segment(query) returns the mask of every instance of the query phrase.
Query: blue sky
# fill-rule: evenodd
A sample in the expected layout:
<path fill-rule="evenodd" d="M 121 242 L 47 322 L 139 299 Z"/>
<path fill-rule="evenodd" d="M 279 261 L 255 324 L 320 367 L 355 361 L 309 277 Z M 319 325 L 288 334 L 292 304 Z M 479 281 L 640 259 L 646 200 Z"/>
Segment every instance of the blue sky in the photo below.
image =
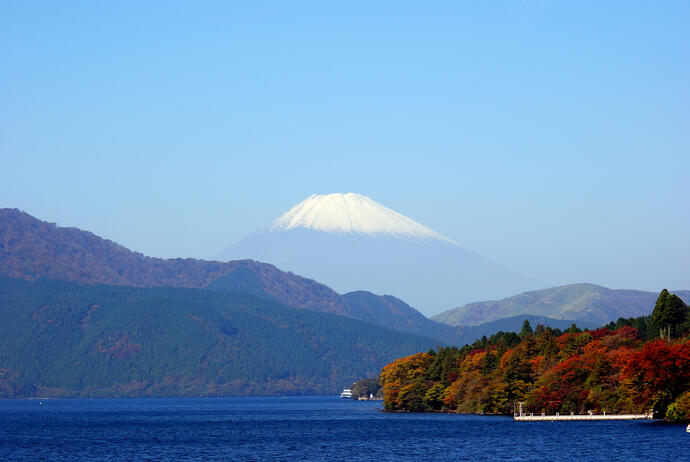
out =
<path fill-rule="evenodd" d="M 86 229 L 149 255 L 211 257 L 312 193 L 353 192 L 364 194 L 509 267 L 550 283 L 591 282 L 628 289 L 690 288 L 690 2 L 512 1 L 486 2 L 44 2 L 1 2 L 0 7 L 0 207 L 17 207 L 45 220 Z"/>

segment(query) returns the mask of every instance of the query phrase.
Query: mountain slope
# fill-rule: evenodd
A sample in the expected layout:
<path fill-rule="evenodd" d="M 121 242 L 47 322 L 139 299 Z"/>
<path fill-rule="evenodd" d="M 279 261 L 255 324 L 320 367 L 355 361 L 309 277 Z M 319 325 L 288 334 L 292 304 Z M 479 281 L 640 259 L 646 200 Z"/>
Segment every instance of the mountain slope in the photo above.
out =
<path fill-rule="evenodd" d="M 392 296 L 379 296 L 363 290 L 340 295 L 326 286 L 292 274 L 282 272 L 269 265 L 248 265 L 231 272 L 210 284 L 207 288 L 214 291 L 246 293 L 292 306 L 316 311 L 334 313 L 368 322 L 402 332 L 413 333 L 435 339 L 440 342 L 450 344 L 455 342 L 456 328 L 430 320 L 403 301 Z M 271 272 L 263 271 L 258 275 L 256 269 L 263 270 L 271 267 Z"/>
<path fill-rule="evenodd" d="M 460 301 L 474 301 L 511 295 L 540 285 L 527 278 L 507 269 L 472 251 L 464 248 L 448 238 L 412 220 L 377 203 L 368 197 L 349 193 L 311 196 L 276 219 L 268 226 L 232 246 L 219 255 L 220 259 L 252 259 L 269 262 L 284 270 L 289 270 L 320 281 L 342 293 L 362 289 L 376 293 L 395 294 L 426 314 L 442 311 Z"/>
<path fill-rule="evenodd" d="M 527 314 L 566 320 L 585 321 L 598 325 L 602 325 L 622 317 L 627 318 L 648 315 L 650 314 L 658 297 L 658 293 L 630 290 L 615 290 L 592 284 L 573 284 L 543 290 L 528 292 L 501 300 L 473 303 L 444 312 L 432 317 L 433 320 L 453 325 L 473 325 L 508 317 Z M 678 291 L 679 296 L 688 295 L 686 291 Z"/>
<path fill-rule="evenodd" d="M 389 295 L 379 296 L 362 290 L 341 295 L 325 285 L 289 272 L 284 272 L 271 265 L 248 260 L 223 263 L 189 259 L 156 259 L 133 252 L 117 244 L 76 228 L 61 228 L 39 220 L 17 210 L 1 209 L 0 214 L 0 276 L 19 277 L 27 279 L 46 278 L 63 279 L 79 283 L 100 283 L 139 286 L 159 286 L 206 287 L 209 291 L 252 294 L 266 300 L 313 311 L 336 314 L 373 323 L 381 326 L 432 338 L 441 343 L 461 345 L 499 330 L 520 330 L 524 316 L 496 324 L 491 323 L 474 329 L 453 326 L 430 320 L 402 300 Z M 569 325 L 574 320 L 567 317 L 559 319 L 545 319 L 533 322 L 558 327 L 563 320 Z M 615 301 L 628 317 L 636 314 L 627 311 L 624 301 Z M 475 325 L 485 321 L 481 312 L 471 320 Z M 639 308 L 646 314 L 651 313 L 652 303 Z M 310 230 L 296 229 L 289 232 L 299 234 Z M 390 240 L 381 238 L 382 246 L 390 245 Z M 508 310 L 504 318 L 524 313 L 513 313 Z M 348 237 L 356 241 L 360 236 L 353 234 Z M 292 251 L 296 247 L 286 246 L 285 251 Z M 334 265 L 322 259 L 328 268 Z M 396 275 L 385 275 L 394 281 Z M 421 241 L 415 241 L 415 245 L 422 246 Z M 377 239 L 368 244 L 376 245 Z"/>
<path fill-rule="evenodd" d="M 140 288 L 95 285 L 84 286 L 58 281 L 30 281 L 1 278 L 0 283 L 0 368 L 0 397 L 55 396 L 184 396 L 333 393 L 358 378 L 377 374 L 381 367 L 394 358 L 425 350 L 438 344 L 436 340 L 398 332 L 340 316 L 287 307 L 248 295 L 219 293 L 196 289 Z"/>
<path fill-rule="evenodd" d="M 42 221 L 16 209 L 0 209 L 0 276 L 30 279 L 49 278 L 91 284 L 97 283 L 145 287 L 156 286 L 202 287 L 232 269 L 234 264 L 192 259 L 164 259 L 148 257 L 130 250 L 118 244 L 77 228 L 66 228 Z"/>
<path fill-rule="evenodd" d="M 337 314 L 359 319 L 357 307 L 347 304 L 340 295 L 328 287 L 313 280 L 290 273 L 281 271 L 272 265 L 245 260 L 232 262 L 233 268 L 226 274 L 216 279 L 205 287 L 209 290 L 230 293 L 246 293 L 294 307 L 316 311 Z"/>
<path fill-rule="evenodd" d="M 534 315 L 519 315 L 491 321 L 471 326 L 454 326 L 430 320 L 401 300 L 389 295 L 379 296 L 366 291 L 355 291 L 340 296 L 326 287 L 316 283 L 317 292 L 312 292 L 308 308 L 317 311 L 321 311 L 320 307 L 335 305 L 348 316 L 403 332 L 413 333 L 435 339 L 445 344 L 461 346 L 473 342 L 485 335 L 489 336 L 499 331 L 507 331 L 519 332 L 526 318 L 534 326 L 541 324 L 550 327 L 564 329 L 570 327 L 574 321 Z M 269 293 L 258 279 L 253 272 L 233 271 L 210 285 L 208 289 L 252 294 L 270 300 L 276 300 L 290 305 L 290 300 L 281 293 Z M 598 327 L 596 323 L 580 320 L 577 325 L 582 328 L 591 328 Z M 303 307 L 307 306 L 304 300 L 299 300 Z M 290 293 L 290 288 L 280 291 L 286 293 Z M 322 300 L 317 294 L 323 295 Z"/>
<path fill-rule="evenodd" d="M 401 331 L 434 338 L 438 342 L 450 344 L 457 342 L 456 329 L 430 320 L 401 300 L 391 296 L 378 296 L 363 290 L 342 296 L 327 286 L 292 273 L 279 270 L 273 265 L 247 260 L 232 261 L 224 263 L 190 259 L 162 259 L 147 257 L 85 231 L 74 228 L 62 228 L 36 219 L 18 210 L 2 209 L 0 213 L 0 276 L 30 279 L 44 278 L 64 280 L 82 284 L 103 284 L 152 287 L 163 286 L 204 288 L 218 292 L 251 294 L 266 300 L 297 308 L 345 316 Z"/>
<path fill-rule="evenodd" d="M 434 336 L 430 334 L 436 329 L 443 326 L 439 326 L 403 301 L 393 296 L 387 295 L 379 296 L 366 291 L 355 291 L 344 294 L 342 297 L 347 304 L 357 310 L 359 319 L 365 320 L 377 324 L 387 326 L 396 330 L 419 333 L 423 331 L 428 332 L 424 335 Z"/>
<path fill-rule="evenodd" d="M 313 280 L 279 270 L 272 265 L 246 260 L 242 261 L 220 262 L 189 259 L 163 259 L 148 257 L 88 232 L 73 228 L 61 228 L 14 209 L 0 209 L 0 276 L 30 279 L 44 278 L 62 280 L 83 284 L 105 284 L 144 287 L 166 286 L 199 288 L 206 287 L 215 291 L 248 293 L 293 307 L 336 314 L 369 321 L 385 326 L 414 324 L 421 320 L 430 322 L 414 309 L 392 312 L 385 312 L 389 307 L 385 304 L 377 305 L 378 312 L 373 312 L 371 307 L 361 308 L 326 286 Z M 406 329 L 410 331 L 421 333 L 420 329 Z"/>

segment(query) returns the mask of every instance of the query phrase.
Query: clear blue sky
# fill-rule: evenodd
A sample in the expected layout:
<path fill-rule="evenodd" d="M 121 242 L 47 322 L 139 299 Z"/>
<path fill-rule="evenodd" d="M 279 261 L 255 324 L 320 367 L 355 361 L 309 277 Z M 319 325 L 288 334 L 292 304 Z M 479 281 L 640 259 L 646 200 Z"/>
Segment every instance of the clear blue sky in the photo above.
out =
<path fill-rule="evenodd" d="M 550 283 L 595 282 L 614 287 L 656 290 L 662 287 L 690 289 L 690 2 L 581 1 L 397 2 L 208 2 L 4 1 L 0 7 L 0 207 L 17 207 L 45 220 L 86 229 L 152 256 L 213 256 L 312 193 L 353 192 L 364 194 L 507 266 Z"/>

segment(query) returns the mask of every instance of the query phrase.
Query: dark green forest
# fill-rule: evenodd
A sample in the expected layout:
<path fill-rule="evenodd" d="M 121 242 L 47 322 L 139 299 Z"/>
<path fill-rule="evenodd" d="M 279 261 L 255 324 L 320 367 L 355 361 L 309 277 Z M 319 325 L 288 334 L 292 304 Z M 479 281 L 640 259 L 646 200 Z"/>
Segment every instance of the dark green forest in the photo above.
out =
<path fill-rule="evenodd" d="M 424 337 L 394 331 L 349 318 L 289 307 L 249 295 L 167 287 L 147 288 L 95 285 L 89 286 L 50 280 L 29 281 L 1 278 L 0 287 L 0 397 L 66 396 L 217 396 L 275 394 L 312 394 L 335 393 L 361 377 L 376 375 L 381 367 L 395 358 L 436 346 L 438 342 Z"/>

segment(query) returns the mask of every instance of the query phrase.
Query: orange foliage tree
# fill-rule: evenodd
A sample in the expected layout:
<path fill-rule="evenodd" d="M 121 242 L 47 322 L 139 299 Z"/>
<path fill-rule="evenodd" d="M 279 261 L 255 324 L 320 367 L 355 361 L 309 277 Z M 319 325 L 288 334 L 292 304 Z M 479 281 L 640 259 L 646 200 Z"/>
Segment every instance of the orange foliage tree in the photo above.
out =
<path fill-rule="evenodd" d="M 574 327 L 565 332 L 538 325 L 533 332 L 523 329 L 521 335 L 501 333 L 462 348 L 444 348 L 399 359 L 383 368 L 380 381 L 384 391 L 384 406 L 386 410 L 417 411 L 443 411 L 500 414 L 511 413 L 517 402 L 523 402 L 528 412 L 617 413 L 646 412 L 653 408 L 656 416 L 679 420 L 690 419 L 690 337 L 672 342 L 665 340 L 643 341 L 634 325 L 644 327 L 648 333 L 651 317 L 643 319 L 620 320 L 604 328 L 582 332 Z"/>

